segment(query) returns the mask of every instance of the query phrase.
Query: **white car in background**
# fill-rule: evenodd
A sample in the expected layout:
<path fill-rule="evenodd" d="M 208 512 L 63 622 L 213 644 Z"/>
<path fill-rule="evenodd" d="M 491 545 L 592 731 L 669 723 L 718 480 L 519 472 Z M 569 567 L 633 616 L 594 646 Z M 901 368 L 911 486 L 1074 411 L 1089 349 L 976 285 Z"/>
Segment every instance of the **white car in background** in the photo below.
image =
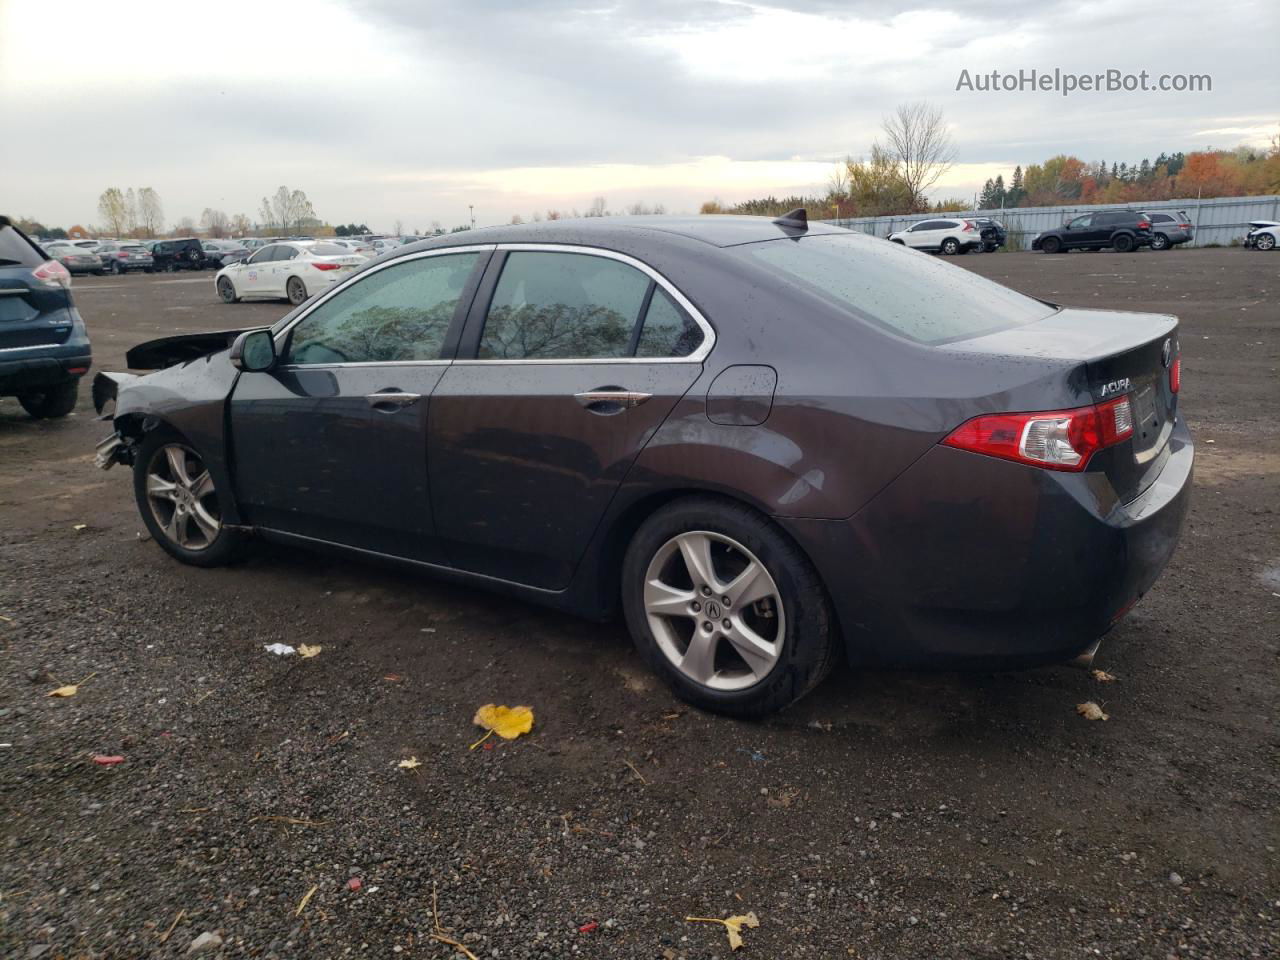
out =
<path fill-rule="evenodd" d="M 965 253 L 972 249 L 983 249 L 981 230 L 968 220 L 961 218 L 936 218 L 917 222 L 907 229 L 893 233 L 888 237 L 890 241 L 924 251 L 934 251 L 949 255 Z"/>
<path fill-rule="evenodd" d="M 324 241 L 287 241 L 268 244 L 254 252 L 248 259 L 225 267 L 216 274 L 215 285 L 219 297 L 226 303 L 234 303 L 246 298 L 284 298 L 296 305 L 340 282 L 365 262 L 365 258 L 342 246 Z"/>
<path fill-rule="evenodd" d="M 1244 241 L 1244 247 L 1266 251 L 1274 251 L 1280 244 L 1280 222 L 1264 220 L 1250 221 L 1250 229 Z"/>
<path fill-rule="evenodd" d="M 351 238 L 334 238 L 324 242 L 335 244 L 344 247 L 353 253 L 361 255 L 367 258 L 374 256 L 375 252 L 373 246 L 369 243 L 365 241 Z"/>

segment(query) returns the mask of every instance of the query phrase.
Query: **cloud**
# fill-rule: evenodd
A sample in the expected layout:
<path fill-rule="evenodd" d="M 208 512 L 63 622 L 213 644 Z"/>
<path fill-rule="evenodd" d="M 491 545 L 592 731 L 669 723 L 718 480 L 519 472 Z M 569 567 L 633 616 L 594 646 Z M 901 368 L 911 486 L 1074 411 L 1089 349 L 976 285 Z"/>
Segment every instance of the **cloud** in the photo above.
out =
<path fill-rule="evenodd" d="M 1270 59 L 1280 11 L 1271 0 L 1242 0 L 1213 11 L 1170 7 L 1154 18 L 1147 9 L 1096 0 L 1045 0 L 1034 5 L 926 0 L 897 4 L 852 0 L 501 0 L 415 4 L 376 0 L 277 0 L 269 4 L 224 0 L 213 23 L 204 9 L 179 5 L 160 18 L 121 18 L 97 3 L 63 0 L 58 66 L 30 38 L 45 16 L 36 5 L 0 4 L 0 112 L 31 148 L 6 151 L 7 176 L 22 181 L 22 212 L 57 222 L 93 220 L 99 191 L 109 185 L 156 186 L 172 219 L 212 206 L 253 214 L 261 197 L 282 183 L 307 190 L 321 216 L 333 221 L 463 221 L 470 203 L 490 222 L 538 208 L 584 206 L 603 191 L 614 206 L 640 199 L 690 209 L 714 195 L 730 200 L 821 185 L 832 160 L 867 152 L 884 114 L 901 102 L 926 98 L 944 108 L 962 163 L 944 183 L 944 193 L 968 194 L 998 164 L 1031 163 L 1060 152 L 1131 161 L 1171 150 L 1265 139 L 1274 98 L 1255 66 Z M 1215 82 L 1209 94 L 978 94 L 955 90 L 960 71 L 1032 68 L 1086 73 L 1114 68 L 1210 72 Z"/>

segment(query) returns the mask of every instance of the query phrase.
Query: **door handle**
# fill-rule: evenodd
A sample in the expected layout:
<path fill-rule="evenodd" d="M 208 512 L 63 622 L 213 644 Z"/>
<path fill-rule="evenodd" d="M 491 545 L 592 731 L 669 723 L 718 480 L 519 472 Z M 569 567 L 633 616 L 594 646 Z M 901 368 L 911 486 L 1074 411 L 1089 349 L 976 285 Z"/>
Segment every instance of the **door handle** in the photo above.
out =
<path fill-rule="evenodd" d="M 614 413 L 639 406 L 651 398 L 652 394 L 612 387 L 608 387 L 574 394 L 574 399 L 593 413 Z"/>
<path fill-rule="evenodd" d="M 411 406 L 421 399 L 422 395 L 391 390 L 367 395 L 366 400 L 370 407 L 385 412 L 392 412 L 396 410 Z"/>

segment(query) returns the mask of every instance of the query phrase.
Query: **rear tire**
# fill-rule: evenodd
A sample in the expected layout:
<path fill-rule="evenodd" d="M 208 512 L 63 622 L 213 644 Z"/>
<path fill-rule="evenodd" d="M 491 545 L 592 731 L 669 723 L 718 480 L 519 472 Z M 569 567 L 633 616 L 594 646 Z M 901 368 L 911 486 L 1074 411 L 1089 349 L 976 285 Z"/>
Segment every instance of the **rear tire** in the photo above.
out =
<path fill-rule="evenodd" d="M 160 428 L 147 433 L 136 449 L 134 464 L 134 484 L 135 496 L 142 519 L 152 537 L 169 554 L 183 563 L 203 567 L 223 566 L 237 558 L 244 545 L 244 534 L 222 524 L 229 503 L 225 492 L 216 488 L 199 453 L 183 437 L 171 430 Z"/>
<path fill-rule="evenodd" d="M 1150 246 L 1153 251 L 1160 251 L 1170 249 L 1171 245 L 1167 237 L 1163 234 L 1158 233 L 1152 236 Z"/>
<path fill-rule="evenodd" d="M 960 250 L 960 245 L 955 239 L 949 237 L 944 240 L 941 245 L 941 252 L 945 255 L 955 256 Z"/>
<path fill-rule="evenodd" d="M 1060 239 L 1055 237 L 1047 237 L 1041 243 L 1041 247 L 1044 253 L 1049 254 L 1055 254 L 1061 252 L 1062 248 L 1062 243 Z"/>
<path fill-rule="evenodd" d="M 301 279 L 297 277 L 292 277 L 287 281 L 286 288 L 287 298 L 292 305 L 296 306 L 302 304 L 307 298 L 307 293 L 305 285 Z"/>
<path fill-rule="evenodd" d="M 75 379 L 40 392 L 30 392 L 18 395 L 17 399 L 25 411 L 32 417 L 38 419 L 48 419 L 65 417 L 73 411 L 77 403 L 79 380 Z"/>
<path fill-rule="evenodd" d="M 639 527 L 627 549 L 622 568 L 622 600 L 627 623 L 639 653 L 681 699 L 706 710 L 739 717 L 760 717 L 778 711 L 806 694 L 832 670 L 837 649 L 835 619 L 827 593 L 807 557 L 774 523 L 744 505 L 712 497 L 688 497 L 662 507 Z M 746 581 L 742 576 L 754 563 L 757 574 Z"/>
<path fill-rule="evenodd" d="M 1134 238 L 1127 234 L 1120 234 L 1113 238 L 1112 245 L 1116 252 L 1123 253 L 1132 252 L 1135 248 Z"/>

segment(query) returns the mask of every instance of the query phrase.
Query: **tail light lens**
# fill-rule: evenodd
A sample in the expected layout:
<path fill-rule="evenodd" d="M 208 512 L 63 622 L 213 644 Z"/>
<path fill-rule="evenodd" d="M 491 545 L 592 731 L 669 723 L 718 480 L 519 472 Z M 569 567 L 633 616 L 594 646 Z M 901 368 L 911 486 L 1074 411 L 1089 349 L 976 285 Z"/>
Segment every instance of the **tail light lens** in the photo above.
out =
<path fill-rule="evenodd" d="M 1140 220 L 1137 225 L 1138 229 L 1151 229 L 1151 224 L 1149 220 Z"/>
<path fill-rule="evenodd" d="M 49 260 L 33 271 L 33 276 L 44 286 L 59 286 L 70 289 L 71 281 L 71 276 L 63 264 L 56 260 Z"/>
<path fill-rule="evenodd" d="M 116 256 L 121 259 L 128 259 L 129 255 L 127 252 L 121 251 L 116 254 Z"/>
<path fill-rule="evenodd" d="M 1169 369 L 1169 384 L 1171 392 L 1177 394 L 1180 389 L 1180 356 L 1174 358 Z"/>
<path fill-rule="evenodd" d="M 970 232 L 974 230 L 974 227 L 972 223 L 968 221 L 964 221 L 963 232 Z"/>
<path fill-rule="evenodd" d="M 340 268 L 341 264 L 333 262 L 323 261 L 312 261 L 312 266 L 317 269 L 324 271 L 335 270 Z"/>
<path fill-rule="evenodd" d="M 1050 469 L 1076 472 L 1084 470 L 1094 453 L 1127 439 L 1133 432 L 1132 408 L 1128 397 L 1118 397 L 1100 404 L 1063 411 L 985 415 L 968 420 L 942 441 L 946 445 L 999 458 Z"/>

